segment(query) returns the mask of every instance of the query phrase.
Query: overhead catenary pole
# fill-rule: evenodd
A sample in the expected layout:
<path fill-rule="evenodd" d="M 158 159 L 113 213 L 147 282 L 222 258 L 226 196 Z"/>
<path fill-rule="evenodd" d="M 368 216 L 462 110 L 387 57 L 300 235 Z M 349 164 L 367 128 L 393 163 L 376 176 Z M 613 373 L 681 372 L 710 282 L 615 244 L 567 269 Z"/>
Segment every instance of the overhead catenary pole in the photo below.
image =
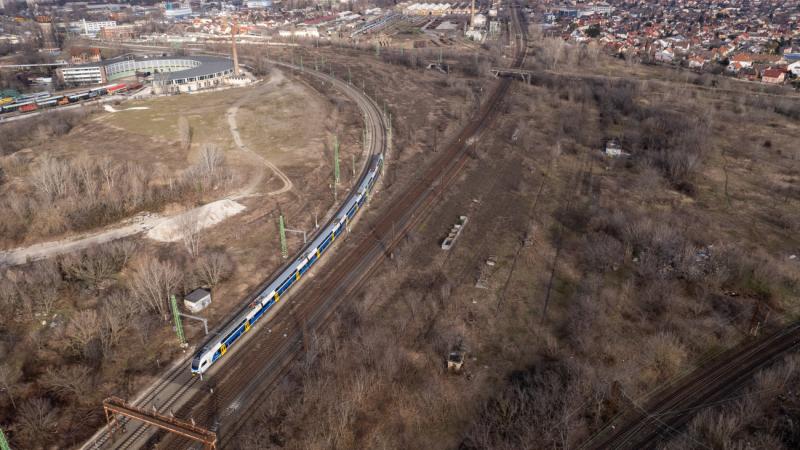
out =
<path fill-rule="evenodd" d="M 286 237 L 286 230 L 284 222 L 284 218 L 282 214 L 280 214 L 279 219 L 279 227 L 281 250 L 281 254 L 283 259 L 288 259 L 288 249 Z"/>
<path fill-rule="evenodd" d="M 336 136 L 334 146 L 334 185 L 338 185 L 340 181 L 340 170 L 339 151 L 339 147 L 338 136 Z"/>
<path fill-rule="evenodd" d="M 180 312 L 178 308 L 177 301 L 175 295 L 171 295 L 170 298 L 171 308 L 172 310 L 176 333 L 180 343 L 181 347 L 186 347 L 187 343 L 185 337 L 180 316 Z"/>
<path fill-rule="evenodd" d="M 390 112 L 387 124 L 387 144 L 384 150 L 384 162 L 382 165 L 381 175 L 383 176 L 385 172 L 385 168 L 387 163 L 386 158 L 386 152 L 391 153 L 392 149 L 392 137 L 393 133 L 392 128 L 392 118 Z"/>
<path fill-rule="evenodd" d="M 7 440 L 1 428 L 0 430 L 0 450 L 11 450 Z"/>

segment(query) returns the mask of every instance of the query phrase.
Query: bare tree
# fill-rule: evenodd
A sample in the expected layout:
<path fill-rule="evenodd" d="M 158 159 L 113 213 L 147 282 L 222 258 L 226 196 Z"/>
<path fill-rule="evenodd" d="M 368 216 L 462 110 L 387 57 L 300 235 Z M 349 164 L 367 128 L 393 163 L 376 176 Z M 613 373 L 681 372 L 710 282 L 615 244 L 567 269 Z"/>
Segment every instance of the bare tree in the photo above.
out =
<path fill-rule="evenodd" d="M 180 217 L 179 222 L 183 242 L 189 254 L 193 257 L 197 257 L 200 253 L 201 237 L 198 215 L 198 211 L 190 211 L 185 213 Z"/>
<path fill-rule="evenodd" d="M 18 409 L 16 428 L 18 437 L 20 441 L 26 444 L 28 448 L 37 447 L 52 440 L 52 435 L 57 431 L 59 409 L 54 408 L 49 400 L 40 398 L 29 399 Z"/>
<path fill-rule="evenodd" d="M 105 281 L 109 280 L 122 269 L 132 253 L 132 247 L 136 245 L 127 240 L 127 242 L 113 243 L 94 248 L 78 254 L 72 254 L 63 258 L 61 262 L 62 269 L 68 277 L 85 282 L 93 289 L 99 288 Z"/>
<path fill-rule="evenodd" d="M 5 391 L 9 398 L 14 409 L 16 409 L 16 405 L 13 392 L 15 384 L 22 377 L 22 372 L 19 367 L 12 365 L 10 361 L 6 361 L 0 364 L 0 386 Z"/>
<path fill-rule="evenodd" d="M 135 296 L 145 309 L 156 312 L 166 318 L 168 307 L 167 298 L 180 285 L 181 274 L 175 264 L 169 261 L 161 261 L 154 257 L 150 256 L 140 262 L 130 282 L 130 286 Z"/>
<path fill-rule="evenodd" d="M 104 186 L 107 191 L 112 191 L 114 187 L 115 180 L 118 176 L 121 171 L 121 167 L 114 164 L 110 158 L 104 157 L 98 163 L 98 167 L 100 171 L 102 178 L 104 182 Z"/>
<path fill-rule="evenodd" d="M 32 314 L 35 310 L 48 317 L 60 298 L 60 289 L 63 283 L 60 273 L 55 263 L 47 261 L 37 262 L 24 272 L 21 278 L 16 284 L 23 310 Z"/>
<path fill-rule="evenodd" d="M 192 134 L 192 130 L 190 125 L 188 121 L 185 116 L 180 116 L 178 120 L 178 130 L 179 140 L 181 145 L 184 150 L 188 150 L 191 144 Z"/>
<path fill-rule="evenodd" d="M 66 329 L 66 336 L 69 340 L 69 344 L 72 349 L 78 353 L 86 357 L 91 356 L 91 351 L 90 344 L 100 335 L 102 324 L 100 319 L 94 310 L 86 310 L 77 313 L 70 321 Z"/>
<path fill-rule="evenodd" d="M 231 275 L 233 268 L 233 262 L 227 254 L 221 251 L 212 251 L 204 254 L 197 261 L 197 276 L 204 285 L 211 287 L 215 286 L 220 282 L 226 279 Z"/>
<path fill-rule="evenodd" d="M 547 38 L 542 41 L 542 56 L 544 57 L 545 63 L 549 68 L 555 70 L 562 59 L 565 55 L 566 49 L 566 44 L 563 39 L 557 38 Z"/>
<path fill-rule="evenodd" d="M 223 166 L 225 160 L 223 152 L 216 144 L 207 143 L 202 146 L 200 156 L 200 167 L 203 175 L 207 178 L 212 181 L 218 177 Z"/>
<path fill-rule="evenodd" d="M 224 168 L 224 164 L 225 160 L 223 151 L 215 144 L 206 143 L 201 147 L 199 162 L 188 171 L 187 176 L 191 178 L 192 183 L 199 183 L 201 191 L 206 189 L 215 187 L 218 182 L 222 179 L 225 173 Z"/>
<path fill-rule="evenodd" d="M 130 323 L 134 318 L 134 312 L 127 291 L 121 291 L 107 299 L 100 311 L 100 315 L 101 325 L 99 337 L 101 349 L 103 356 L 109 356 L 112 350 L 122 339 L 129 327 Z"/>
<path fill-rule="evenodd" d="M 67 162 L 59 161 L 48 154 L 44 154 L 39 164 L 31 173 L 31 180 L 36 189 L 43 194 L 48 200 L 64 196 L 67 192 L 70 179 L 70 166 Z"/>
<path fill-rule="evenodd" d="M 88 395 L 93 387 L 91 380 L 91 369 L 83 365 L 60 365 L 53 367 L 49 367 L 39 381 L 50 391 L 65 399 L 74 398 L 80 399 Z"/>

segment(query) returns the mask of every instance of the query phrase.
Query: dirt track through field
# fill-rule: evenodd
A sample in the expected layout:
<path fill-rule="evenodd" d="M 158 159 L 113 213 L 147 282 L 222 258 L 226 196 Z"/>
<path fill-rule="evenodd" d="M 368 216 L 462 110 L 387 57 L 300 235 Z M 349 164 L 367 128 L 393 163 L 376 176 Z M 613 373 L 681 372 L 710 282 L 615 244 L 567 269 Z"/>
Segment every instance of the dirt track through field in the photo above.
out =
<path fill-rule="evenodd" d="M 271 170 L 283 181 L 283 187 L 265 194 L 272 196 L 279 195 L 289 191 L 293 188 L 293 184 L 289 177 L 283 172 L 272 162 L 250 149 L 243 141 L 238 130 L 236 116 L 241 105 L 249 99 L 250 95 L 244 95 L 231 107 L 227 110 L 226 115 L 231 134 L 238 149 L 246 153 Z M 263 180 L 265 171 L 261 170 L 259 174 L 239 193 L 229 197 L 234 200 L 249 197 L 257 194 L 256 190 Z M 284 79 L 282 72 L 274 70 L 272 80 L 256 89 L 262 90 L 269 86 L 274 86 Z"/>
<path fill-rule="evenodd" d="M 46 242 L 0 252 L 0 266 L 14 266 L 37 260 L 47 259 L 63 254 L 83 250 L 98 245 L 131 236 L 146 231 L 165 227 L 176 228 L 171 223 L 183 216 L 202 213 L 207 208 L 208 204 L 186 211 L 182 211 L 169 216 L 151 215 L 128 219 L 108 229 L 54 241 Z M 265 194 L 274 197 L 289 191 L 294 187 L 289 177 L 270 161 L 259 155 L 244 144 L 237 127 L 236 117 L 239 107 L 255 93 L 249 90 L 226 112 L 230 131 L 238 149 L 246 153 L 256 160 L 273 171 L 283 182 L 283 187 Z M 259 195 L 256 191 L 265 177 L 262 169 L 243 189 L 225 196 L 212 203 L 228 200 L 236 200 Z M 282 72 L 275 70 L 271 80 L 257 87 L 256 92 L 277 86 L 284 78 Z M 175 235 L 168 240 L 176 240 Z"/>

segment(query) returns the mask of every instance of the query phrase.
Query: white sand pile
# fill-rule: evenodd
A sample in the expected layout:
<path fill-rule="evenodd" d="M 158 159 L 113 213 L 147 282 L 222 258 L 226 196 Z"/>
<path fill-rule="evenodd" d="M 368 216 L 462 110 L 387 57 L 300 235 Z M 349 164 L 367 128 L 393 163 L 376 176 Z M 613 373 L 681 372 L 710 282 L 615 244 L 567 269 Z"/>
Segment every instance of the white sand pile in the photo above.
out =
<path fill-rule="evenodd" d="M 106 104 L 104 105 L 103 106 L 105 111 L 113 113 L 121 111 L 134 110 L 146 110 L 151 109 L 148 107 L 142 107 L 144 106 L 136 107 L 130 107 L 123 110 L 119 110 L 114 108 L 113 106 Z"/>
<path fill-rule="evenodd" d="M 202 206 L 162 221 L 148 231 L 147 237 L 158 241 L 167 242 L 173 242 L 181 240 L 185 233 L 193 233 L 199 230 L 210 227 L 220 222 L 229 217 L 237 214 L 245 209 L 243 205 L 228 199 L 223 199 Z"/>

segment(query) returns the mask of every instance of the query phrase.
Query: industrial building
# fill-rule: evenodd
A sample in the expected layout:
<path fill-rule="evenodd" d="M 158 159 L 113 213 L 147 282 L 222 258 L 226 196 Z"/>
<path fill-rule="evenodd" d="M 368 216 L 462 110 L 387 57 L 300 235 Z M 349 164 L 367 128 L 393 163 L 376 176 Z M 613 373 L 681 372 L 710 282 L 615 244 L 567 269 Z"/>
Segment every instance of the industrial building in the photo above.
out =
<path fill-rule="evenodd" d="M 234 65 L 231 59 L 218 57 L 204 56 L 176 56 L 172 57 L 155 57 L 151 58 L 131 57 L 119 58 L 101 62 L 84 64 L 57 69 L 58 75 L 62 82 L 68 85 L 75 85 L 98 84 L 134 76 L 138 73 L 149 73 L 153 75 L 153 88 L 156 93 L 171 93 L 197 91 L 222 85 L 234 74 Z"/>

